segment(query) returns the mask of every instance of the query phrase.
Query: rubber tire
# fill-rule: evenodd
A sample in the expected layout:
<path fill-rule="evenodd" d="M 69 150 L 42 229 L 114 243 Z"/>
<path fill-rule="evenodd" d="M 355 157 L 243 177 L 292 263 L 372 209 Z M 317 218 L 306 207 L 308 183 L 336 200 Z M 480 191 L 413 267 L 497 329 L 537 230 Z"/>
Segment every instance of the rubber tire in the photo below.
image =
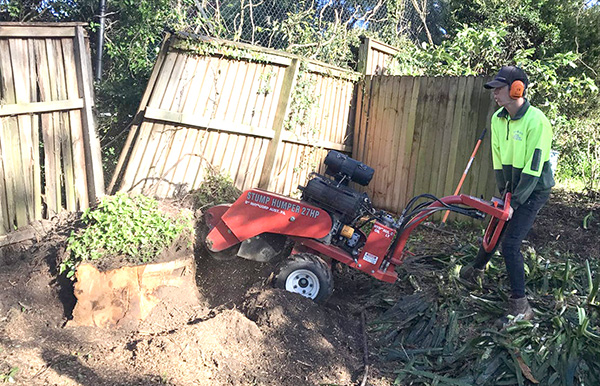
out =
<path fill-rule="evenodd" d="M 300 270 L 307 270 L 316 276 L 319 283 L 319 291 L 312 300 L 321 304 L 326 302 L 333 292 L 334 285 L 330 267 L 318 256 L 308 253 L 301 253 L 292 255 L 282 263 L 273 281 L 274 288 L 286 289 L 286 282 L 289 276 Z"/>

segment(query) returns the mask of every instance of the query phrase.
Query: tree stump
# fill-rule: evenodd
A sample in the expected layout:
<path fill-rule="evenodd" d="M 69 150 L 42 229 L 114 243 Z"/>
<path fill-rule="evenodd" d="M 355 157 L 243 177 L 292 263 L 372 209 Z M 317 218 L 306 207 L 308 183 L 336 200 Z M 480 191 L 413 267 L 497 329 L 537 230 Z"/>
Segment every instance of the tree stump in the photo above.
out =
<path fill-rule="evenodd" d="M 71 324 L 82 326 L 111 327 L 126 325 L 144 320 L 160 302 L 172 303 L 174 307 L 182 304 L 198 304 L 199 294 L 196 286 L 195 273 L 195 262 L 193 256 L 162 263 L 157 263 L 128 267 L 124 267 L 102 272 L 89 263 L 84 263 L 77 267 L 75 277 L 74 292 L 77 302 L 73 311 L 73 318 Z"/>

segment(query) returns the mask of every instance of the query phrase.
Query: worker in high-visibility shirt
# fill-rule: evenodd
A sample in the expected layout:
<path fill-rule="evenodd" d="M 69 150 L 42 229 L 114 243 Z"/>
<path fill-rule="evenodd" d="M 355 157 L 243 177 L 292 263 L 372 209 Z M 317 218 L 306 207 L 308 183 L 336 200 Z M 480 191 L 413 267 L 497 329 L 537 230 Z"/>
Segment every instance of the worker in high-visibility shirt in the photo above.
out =
<path fill-rule="evenodd" d="M 483 86 L 487 89 L 492 89 L 495 101 L 501 108 L 494 113 L 491 120 L 491 144 L 493 164 L 497 185 L 502 196 L 507 188 L 512 194 L 511 205 L 511 217 L 504 231 L 501 243 L 501 253 L 504 259 L 511 288 L 507 315 L 499 319 L 496 324 L 499 327 L 506 325 L 512 317 L 527 320 L 533 318 L 534 314 L 526 298 L 524 262 L 520 249 L 523 240 L 530 230 L 539 211 L 549 198 L 551 189 L 555 184 L 550 163 L 552 129 L 549 121 L 542 111 L 532 106 L 525 97 L 529 79 L 521 68 L 513 66 L 504 66 L 494 79 Z M 461 278 L 473 283 L 483 277 L 485 267 L 494 253 L 487 253 L 481 248 L 473 264 L 463 267 L 460 273 Z"/>

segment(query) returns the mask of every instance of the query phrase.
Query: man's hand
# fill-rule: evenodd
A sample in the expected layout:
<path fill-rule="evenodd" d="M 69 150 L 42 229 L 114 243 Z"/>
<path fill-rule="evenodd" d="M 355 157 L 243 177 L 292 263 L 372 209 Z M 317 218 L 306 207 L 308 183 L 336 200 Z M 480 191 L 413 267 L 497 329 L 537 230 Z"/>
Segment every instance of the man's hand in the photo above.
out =
<path fill-rule="evenodd" d="M 514 208 L 513 210 L 512 206 L 509 206 L 509 210 L 508 219 L 506 220 L 510 220 L 511 219 L 514 212 Z"/>

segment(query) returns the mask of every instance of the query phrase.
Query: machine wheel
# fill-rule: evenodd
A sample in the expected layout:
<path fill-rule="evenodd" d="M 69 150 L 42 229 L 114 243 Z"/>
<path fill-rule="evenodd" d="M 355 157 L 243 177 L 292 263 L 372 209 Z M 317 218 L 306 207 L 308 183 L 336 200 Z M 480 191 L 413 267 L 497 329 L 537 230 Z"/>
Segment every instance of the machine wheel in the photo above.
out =
<path fill-rule="evenodd" d="M 302 253 L 293 255 L 284 262 L 276 276 L 273 283 L 276 288 L 284 289 L 290 292 L 297 293 L 303 296 L 311 299 L 319 303 L 323 303 L 329 298 L 333 291 L 333 281 L 330 268 L 320 257 L 309 253 Z"/>

